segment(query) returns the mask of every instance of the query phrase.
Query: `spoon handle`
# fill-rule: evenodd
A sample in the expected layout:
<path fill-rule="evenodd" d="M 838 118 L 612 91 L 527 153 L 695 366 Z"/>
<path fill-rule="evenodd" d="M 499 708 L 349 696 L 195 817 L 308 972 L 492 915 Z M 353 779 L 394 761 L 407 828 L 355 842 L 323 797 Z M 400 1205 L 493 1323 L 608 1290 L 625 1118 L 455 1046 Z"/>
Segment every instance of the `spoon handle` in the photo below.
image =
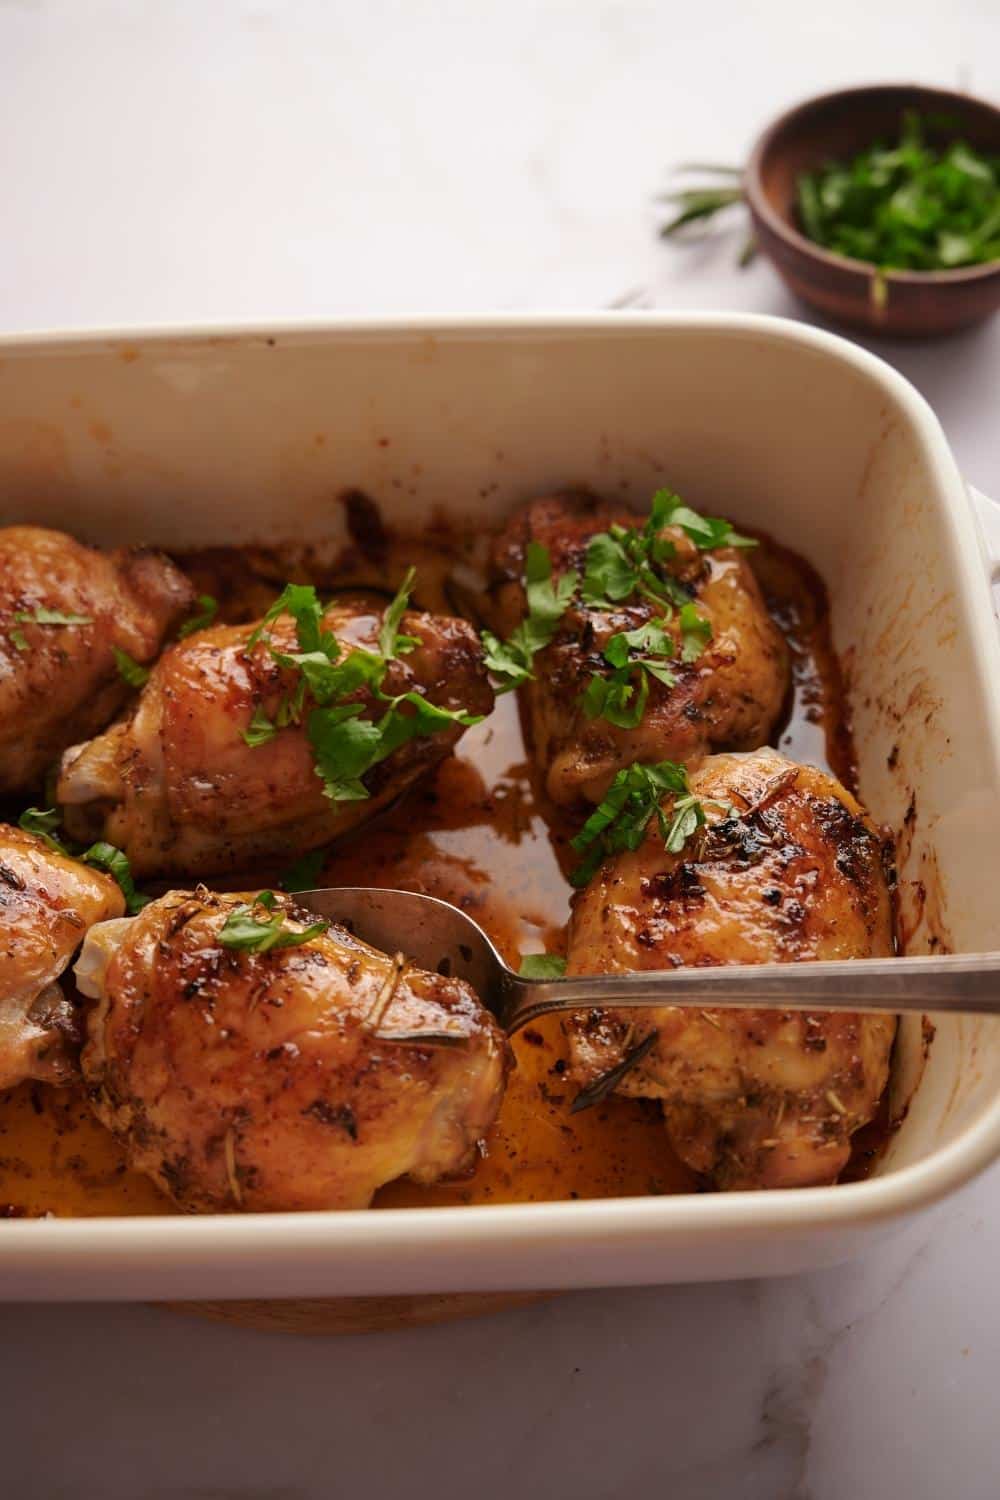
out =
<path fill-rule="evenodd" d="M 968 1014 L 1000 1014 L 1000 953 L 759 965 L 739 965 L 538 981 L 518 980 L 509 987 L 509 1005 L 503 1020 L 510 1033 L 548 1013 L 589 1008 L 645 1009 L 678 1006 L 706 1009 L 767 1008 L 790 1011 L 901 1012 L 950 1012 Z"/>

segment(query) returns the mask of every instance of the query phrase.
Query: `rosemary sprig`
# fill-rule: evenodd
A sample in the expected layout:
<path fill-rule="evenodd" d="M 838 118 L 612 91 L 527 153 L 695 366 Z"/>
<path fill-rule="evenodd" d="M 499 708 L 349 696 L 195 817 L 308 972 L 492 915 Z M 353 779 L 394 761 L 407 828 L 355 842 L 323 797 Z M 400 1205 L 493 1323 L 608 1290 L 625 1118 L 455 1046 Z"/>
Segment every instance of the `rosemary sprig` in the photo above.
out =
<path fill-rule="evenodd" d="M 679 174 L 695 173 L 724 179 L 719 183 L 709 183 L 674 188 L 660 195 L 658 200 L 671 206 L 674 211 L 672 217 L 658 230 L 662 239 L 673 239 L 691 224 L 712 220 L 743 203 L 742 169 L 738 167 L 704 163 L 689 163 L 678 166 L 675 170 Z M 738 258 L 738 265 L 743 268 L 750 264 L 756 252 L 756 243 L 750 235 L 744 242 Z"/>
<path fill-rule="evenodd" d="M 659 231 L 661 238 L 670 238 L 685 226 L 701 219 L 711 218 L 721 211 L 744 201 L 741 187 L 701 188 L 681 189 L 662 195 L 661 201 L 676 205 L 677 212 Z"/>
<path fill-rule="evenodd" d="M 586 1086 L 576 1095 L 570 1107 L 570 1114 L 577 1113 L 603 1102 L 615 1089 L 625 1076 L 641 1062 L 652 1049 L 658 1038 L 658 1030 L 653 1030 L 639 1043 L 627 1052 L 621 1062 Z"/>

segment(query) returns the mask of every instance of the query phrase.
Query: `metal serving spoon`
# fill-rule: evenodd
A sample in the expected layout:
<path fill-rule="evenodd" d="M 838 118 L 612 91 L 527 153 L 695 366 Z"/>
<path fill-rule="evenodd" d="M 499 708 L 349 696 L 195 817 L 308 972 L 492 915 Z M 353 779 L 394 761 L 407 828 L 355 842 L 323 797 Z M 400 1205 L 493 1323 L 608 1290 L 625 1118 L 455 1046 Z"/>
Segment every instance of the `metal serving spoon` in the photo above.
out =
<path fill-rule="evenodd" d="M 478 924 L 454 905 L 422 894 L 379 888 L 346 887 L 297 892 L 294 899 L 311 912 L 349 928 L 357 937 L 386 952 L 401 951 L 418 966 L 464 979 L 510 1035 L 545 1014 L 596 1007 L 641 1009 L 667 1006 L 896 1013 L 944 1011 L 1000 1015 L 1000 954 L 924 956 L 790 964 L 740 965 L 534 981 L 512 972 Z"/>

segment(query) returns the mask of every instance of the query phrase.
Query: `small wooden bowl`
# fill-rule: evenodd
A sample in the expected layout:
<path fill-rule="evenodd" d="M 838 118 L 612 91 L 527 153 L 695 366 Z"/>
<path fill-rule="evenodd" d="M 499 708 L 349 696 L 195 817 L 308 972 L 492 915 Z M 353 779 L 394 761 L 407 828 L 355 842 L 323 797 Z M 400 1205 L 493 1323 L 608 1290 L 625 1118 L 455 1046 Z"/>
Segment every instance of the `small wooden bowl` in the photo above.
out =
<path fill-rule="evenodd" d="M 786 112 L 761 135 L 750 156 L 744 186 L 757 242 L 796 295 L 831 318 L 874 333 L 913 337 L 940 335 L 983 321 L 1000 308 L 1000 261 L 955 270 L 932 272 L 894 271 L 879 274 L 875 265 L 834 255 L 808 239 L 796 224 L 796 184 L 800 173 L 816 169 L 833 160 L 847 161 L 878 140 L 898 140 L 903 112 L 911 108 L 926 117 L 945 117 L 939 132 L 928 124 L 928 138 L 941 142 L 961 136 L 979 150 L 1000 156 L 1000 108 L 962 93 L 916 85 L 883 85 L 853 88 L 816 97 Z"/>

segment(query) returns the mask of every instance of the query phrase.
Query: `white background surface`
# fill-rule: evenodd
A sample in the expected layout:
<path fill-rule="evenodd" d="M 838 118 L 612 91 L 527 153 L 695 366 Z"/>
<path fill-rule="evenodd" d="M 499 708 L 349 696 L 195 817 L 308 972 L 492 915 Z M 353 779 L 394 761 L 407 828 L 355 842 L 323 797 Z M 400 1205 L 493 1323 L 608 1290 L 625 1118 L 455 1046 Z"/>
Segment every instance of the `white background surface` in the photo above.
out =
<path fill-rule="evenodd" d="M 770 114 L 811 91 L 883 77 L 965 85 L 1000 96 L 1000 0 L 708 4 L 466 0 L 466 4 L 249 0 L 0 0 L 0 329 L 294 318 L 339 313 L 598 307 L 638 290 L 649 305 L 736 308 L 802 316 L 766 266 L 735 270 L 739 235 L 677 251 L 656 242 L 651 201 L 671 163 L 693 157 L 737 162 Z M 994 1170 L 895 1245 L 855 1267 L 791 1281 L 575 1295 L 484 1321 L 377 1338 L 309 1339 L 218 1328 L 145 1307 L 0 1308 L 0 1481 L 10 1496 L 112 1500 L 288 1500 L 334 1495 L 602 1500 L 647 1489 L 675 1500 L 893 1500 L 993 1500 L 1000 1491 L 1000 1296 L 1000 1171 Z M 934 345 L 880 346 L 936 406 L 971 482 L 1000 497 L 1000 319 L 987 329 Z"/>

